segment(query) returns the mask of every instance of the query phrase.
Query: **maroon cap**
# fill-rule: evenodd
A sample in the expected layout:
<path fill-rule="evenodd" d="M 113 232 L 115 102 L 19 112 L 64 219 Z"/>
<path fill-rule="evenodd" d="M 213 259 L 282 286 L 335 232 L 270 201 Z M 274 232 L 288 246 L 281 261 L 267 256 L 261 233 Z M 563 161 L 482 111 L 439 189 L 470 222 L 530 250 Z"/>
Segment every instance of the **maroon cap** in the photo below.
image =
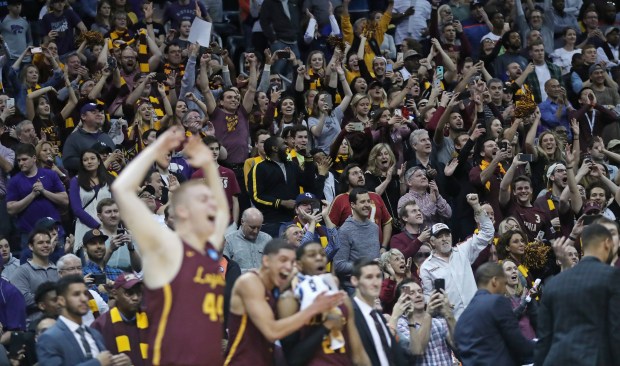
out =
<path fill-rule="evenodd" d="M 132 273 L 123 273 L 115 280 L 114 285 L 114 289 L 118 289 L 118 288 L 122 287 L 125 289 L 130 289 L 134 286 L 138 284 L 142 283 L 142 280 L 136 275 Z"/>

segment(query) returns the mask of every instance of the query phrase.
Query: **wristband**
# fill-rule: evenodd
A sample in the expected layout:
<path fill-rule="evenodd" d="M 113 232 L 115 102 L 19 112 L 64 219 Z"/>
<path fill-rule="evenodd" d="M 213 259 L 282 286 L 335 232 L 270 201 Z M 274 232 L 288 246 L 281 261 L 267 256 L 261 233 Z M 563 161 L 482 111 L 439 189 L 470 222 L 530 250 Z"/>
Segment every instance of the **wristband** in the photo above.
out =
<path fill-rule="evenodd" d="M 574 242 L 576 242 L 576 238 L 570 235 L 569 234 L 568 239 Z"/>

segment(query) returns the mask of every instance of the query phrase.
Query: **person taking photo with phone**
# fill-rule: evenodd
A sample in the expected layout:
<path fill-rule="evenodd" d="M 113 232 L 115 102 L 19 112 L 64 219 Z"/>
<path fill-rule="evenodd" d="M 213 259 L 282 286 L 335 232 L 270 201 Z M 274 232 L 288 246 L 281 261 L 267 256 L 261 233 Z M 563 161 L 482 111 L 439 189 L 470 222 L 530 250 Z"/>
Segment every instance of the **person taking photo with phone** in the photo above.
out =
<path fill-rule="evenodd" d="M 452 245 L 452 229 L 443 223 L 438 223 L 432 226 L 430 242 L 433 250 L 429 258 L 421 265 L 420 276 L 426 298 L 430 300 L 434 287 L 434 281 L 438 279 L 445 279 L 445 293 L 450 301 L 455 318 L 458 319 L 473 297 L 476 291 L 475 281 L 471 266 L 483 249 L 493 240 L 495 231 L 493 224 L 490 218 L 481 206 L 477 194 L 469 194 L 466 199 L 474 211 L 475 216 L 480 225 L 480 229 L 478 233 L 473 234 L 470 238 L 454 247 Z"/>
<path fill-rule="evenodd" d="M 399 335 L 401 344 L 408 343 L 408 349 L 413 355 L 418 357 L 415 362 L 422 365 L 437 364 L 448 365 L 452 364 L 452 349 L 454 345 L 453 335 L 456 322 L 452 312 L 450 303 L 442 290 L 433 290 L 430 300 L 426 302 L 423 289 L 418 283 L 411 279 L 404 279 L 398 287 L 399 296 L 389 321 L 389 327 Z"/>

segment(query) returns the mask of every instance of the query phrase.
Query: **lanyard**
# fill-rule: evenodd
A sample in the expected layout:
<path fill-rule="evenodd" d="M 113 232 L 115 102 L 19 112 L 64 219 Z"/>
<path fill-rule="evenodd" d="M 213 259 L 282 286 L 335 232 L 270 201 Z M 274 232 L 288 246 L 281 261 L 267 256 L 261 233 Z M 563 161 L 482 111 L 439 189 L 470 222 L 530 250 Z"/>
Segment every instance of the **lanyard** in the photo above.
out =
<path fill-rule="evenodd" d="M 593 110 L 592 115 L 592 119 L 587 115 L 587 111 L 585 115 L 585 116 L 587 120 L 590 127 L 590 132 L 593 133 L 593 129 L 595 121 L 596 112 L 597 111 Z"/>

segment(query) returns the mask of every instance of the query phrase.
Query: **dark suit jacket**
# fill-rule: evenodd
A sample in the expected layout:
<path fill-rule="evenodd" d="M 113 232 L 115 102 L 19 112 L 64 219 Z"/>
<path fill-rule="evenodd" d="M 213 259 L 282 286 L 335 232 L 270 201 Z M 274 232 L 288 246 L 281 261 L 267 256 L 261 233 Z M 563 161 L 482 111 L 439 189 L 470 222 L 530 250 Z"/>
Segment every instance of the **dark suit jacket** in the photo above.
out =
<path fill-rule="evenodd" d="M 357 329 L 365 350 L 373 366 L 382 366 L 379 360 L 370 330 L 366 322 L 365 318 L 356 302 L 352 299 L 355 316 L 355 321 Z M 404 352 L 390 332 L 387 332 L 390 334 L 391 344 L 391 352 L 394 357 L 395 365 L 409 365 Z M 383 317 L 381 317 L 387 330 L 389 329 Z"/>
<path fill-rule="evenodd" d="M 618 269 L 605 264 L 593 257 L 587 256 L 573 268 L 554 277 L 546 284 L 539 308 L 538 325 L 538 342 L 536 346 L 535 365 L 620 365 L 620 273 Z"/>
<path fill-rule="evenodd" d="M 36 346 L 37 354 L 40 366 L 65 366 L 69 365 L 80 366 L 100 366 L 99 361 L 95 358 L 87 360 L 81 350 L 80 346 L 72 333 L 62 320 L 58 320 L 54 326 L 50 328 L 39 337 Z M 100 352 L 105 351 L 106 349 L 102 335 L 96 330 L 87 326 L 86 329 L 94 339 Z"/>
<path fill-rule="evenodd" d="M 468 306 L 461 315 L 456 325 L 455 332 L 455 341 L 464 366 L 475 365 L 500 365 L 504 366 L 519 365 L 530 362 L 533 356 L 534 342 L 527 340 L 521 333 L 517 319 L 513 313 L 510 301 L 507 297 L 493 294 L 486 290 L 478 290 Z"/>

